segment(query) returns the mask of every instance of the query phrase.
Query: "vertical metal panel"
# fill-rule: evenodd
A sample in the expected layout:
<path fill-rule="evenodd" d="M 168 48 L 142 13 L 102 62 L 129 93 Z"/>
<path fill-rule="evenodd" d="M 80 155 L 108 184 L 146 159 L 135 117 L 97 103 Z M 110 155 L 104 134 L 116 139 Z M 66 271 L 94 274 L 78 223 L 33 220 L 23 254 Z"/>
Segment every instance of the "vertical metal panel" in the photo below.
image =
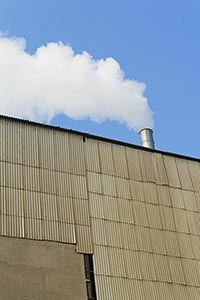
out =
<path fill-rule="evenodd" d="M 125 148 L 121 146 L 112 144 L 113 155 L 114 161 L 115 175 L 121 177 L 128 178 L 128 171 L 126 157 L 125 152 Z"/>
<path fill-rule="evenodd" d="M 126 199 L 122 199 L 118 198 L 116 200 L 118 204 L 119 215 L 120 217 L 120 221 L 126 223 L 134 224 L 134 216 L 133 214 L 131 201 Z"/>
<path fill-rule="evenodd" d="M 5 186 L 9 187 L 22 189 L 23 187 L 23 172 L 22 165 L 12 164 L 14 163 L 1 162 L 1 176 L 0 183 L 1 181 L 1 186 Z"/>
<path fill-rule="evenodd" d="M 96 140 L 90 139 L 88 138 L 84 144 L 85 151 L 86 169 L 86 170 L 94 172 L 100 172 L 100 162 L 98 150 L 98 143 Z"/>
<path fill-rule="evenodd" d="M 96 194 L 90 193 L 89 194 L 89 204 L 91 217 L 100 218 L 100 219 L 104 219 L 104 215 L 103 202 L 103 195 Z"/>
<path fill-rule="evenodd" d="M 170 256 L 174 256 L 179 257 L 180 255 L 179 247 L 178 244 L 178 240 L 177 233 L 168 231 L 163 231 L 164 241 L 165 239 L 165 244 L 167 252 L 168 255 Z"/>
<path fill-rule="evenodd" d="M 130 300 L 131 300 L 134 294 L 134 298 L 138 300 L 146 300 L 144 293 L 143 286 L 143 282 L 145 281 L 137 280 L 129 280 L 129 288 Z"/>
<path fill-rule="evenodd" d="M 195 268 L 196 262 L 194 260 L 182 259 L 182 265 L 184 273 L 185 280 L 187 285 L 195 286 L 199 286 L 199 279 L 196 270 L 196 266 Z"/>
<path fill-rule="evenodd" d="M 88 191 L 91 192 L 96 193 L 100 193 L 98 194 L 102 193 L 101 179 L 101 175 L 97 173 L 91 172 L 87 172 L 87 177 Z"/>
<path fill-rule="evenodd" d="M 156 183 L 164 185 L 168 185 L 168 183 L 169 183 L 167 174 L 166 169 L 164 162 L 163 155 L 162 155 L 159 153 L 154 153 L 153 157 L 154 159 L 154 169 L 158 171 L 156 172 L 155 170 L 156 178 Z"/>
<path fill-rule="evenodd" d="M 77 252 L 82 253 L 92 254 L 93 252 L 92 242 L 91 235 L 91 228 L 90 226 L 80 225 L 76 225 L 76 238 L 77 242 L 76 246 Z"/>
<path fill-rule="evenodd" d="M 50 169 L 55 169 L 54 154 L 55 154 L 54 149 L 54 132 L 52 129 L 44 128 L 40 127 L 41 128 L 38 128 L 39 147 L 39 161 L 40 167 Z"/>
<path fill-rule="evenodd" d="M 45 220 L 47 219 L 43 220 L 42 221 L 42 227 L 43 235 L 45 238 L 45 240 L 54 241 L 60 241 L 59 230 L 59 223 L 51 220 Z"/>
<path fill-rule="evenodd" d="M 56 130 L 53 132 L 54 148 L 54 154 L 55 166 L 55 170 L 63 172 L 70 172 L 70 161 L 69 142 L 69 135 L 68 133 Z"/>
<path fill-rule="evenodd" d="M 21 149 L 23 157 L 23 164 L 28 166 L 39 167 L 39 136 L 38 131 L 39 133 L 39 128 L 38 126 L 34 126 L 27 124 L 21 124 L 22 132 L 22 149 Z"/>
<path fill-rule="evenodd" d="M 133 279 L 142 279 L 142 275 L 141 272 L 139 259 L 138 254 L 138 252 L 136 251 L 125 250 L 124 252 L 124 256 L 127 273 L 127 277 Z"/>
<path fill-rule="evenodd" d="M 176 228 L 178 232 L 189 233 L 189 229 L 187 223 L 186 215 L 184 210 L 173 208 L 174 219 L 175 221 Z"/>
<path fill-rule="evenodd" d="M 58 221 L 58 216 L 57 203 L 57 199 L 55 195 L 47 194 L 41 194 L 41 206 L 42 218 L 43 220 L 47 220 Z"/>
<path fill-rule="evenodd" d="M 163 235 L 163 231 L 161 230 L 154 229 L 150 229 L 149 231 L 150 235 L 152 248 L 152 252 L 155 253 L 166 255 L 167 253 L 165 245 L 165 243 Z"/>
<path fill-rule="evenodd" d="M 162 225 L 160 216 L 159 207 L 157 205 L 147 204 L 146 205 L 146 209 L 148 220 L 149 226 L 155 228 L 162 229 Z"/>
<path fill-rule="evenodd" d="M 66 243 L 70 243 L 75 244 L 76 242 L 75 229 L 75 225 L 73 224 L 65 223 L 63 222 L 59 222 L 58 224 L 60 239 L 61 242 Z"/>
<path fill-rule="evenodd" d="M 152 248 L 150 236 L 150 228 L 139 226 L 135 226 L 134 228 L 137 244 L 138 250 L 143 251 L 152 252 Z"/>
<path fill-rule="evenodd" d="M 108 195 L 114 196 L 115 197 L 117 195 L 116 190 L 115 177 L 107 175 L 101 175 L 102 183 L 103 194 Z"/>
<path fill-rule="evenodd" d="M 135 222 L 137 225 L 148 226 L 147 215 L 146 208 L 146 204 L 143 202 L 136 201 L 132 201 L 131 203 L 132 205 L 134 217 Z"/>
<path fill-rule="evenodd" d="M 23 182 L 24 188 L 25 190 L 34 191 L 40 191 L 40 170 L 39 168 L 35 168 L 27 166 L 23 166 L 23 171 L 22 169 L 23 175 Z"/>
<path fill-rule="evenodd" d="M 102 205 L 104 212 L 104 218 L 108 220 L 115 221 L 120 221 L 120 218 L 118 208 L 118 199 L 111 196 L 103 195 L 102 198 Z"/>
<path fill-rule="evenodd" d="M 55 172 L 55 176 L 56 188 L 56 194 L 62 196 L 72 196 L 72 183 L 73 175 L 65 173 L 59 172 Z"/>
<path fill-rule="evenodd" d="M 161 255 L 156 255 L 154 254 L 153 256 L 155 269 L 157 281 L 162 282 L 171 282 L 170 270 L 169 269 L 168 260 L 167 256 Z"/>
<path fill-rule="evenodd" d="M 21 133 L 21 124 L 18 122 L 11 122 L 9 121 L 4 123 L 5 127 L 6 141 L 7 141 L 6 146 L 6 160 L 13 163 L 22 163 L 22 155 L 21 146 L 22 142 Z"/>
<path fill-rule="evenodd" d="M 24 216 L 24 212 L 23 191 L 21 190 L 6 188 L 6 193 L 4 194 L 6 198 L 5 199 L 5 209 L 4 213 L 8 215 L 19 216 L 17 217 L 22 217 Z"/>
<path fill-rule="evenodd" d="M 122 223 L 120 224 L 122 240 L 122 245 L 123 249 L 135 250 L 139 250 L 138 249 L 136 238 L 136 231 L 135 227 L 137 226 L 130 224 Z"/>
<path fill-rule="evenodd" d="M 74 207 L 75 223 L 81 225 L 88 225 L 89 227 L 90 223 L 89 208 L 88 201 L 86 200 L 74 199 L 73 204 Z"/>
<path fill-rule="evenodd" d="M 194 235 L 189 235 L 190 241 L 191 239 L 191 244 L 193 252 L 193 257 L 196 259 L 200 260 L 200 236 Z"/>
<path fill-rule="evenodd" d="M 144 151 L 138 151 L 139 165 L 140 163 L 141 177 L 142 181 L 145 182 L 147 181 L 147 174 L 145 166 L 145 163 L 144 156 L 146 152 Z"/>
<path fill-rule="evenodd" d="M 186 209 L 189 210 L 194 211 L 198 211 L 198 209 L 196 201 L 195 195 L 193 191 L 188 191 L 184 190 L 183 193 L 182 193 L 185 206 Z"/>
<path fill-rule="evenodd" d="M 158 290 L 160 297 L 159 299 L 166 300 L 178 300 L 174 298 L 173 294 L 172 285 L 168 283 L 158 283 Z"/>
<path fill-rule="evenodd" d="M 174 219 L 173 212 L 171 208 L 166 206 L 161 206 L 159 207 L 161 219 L 162 225 L 164 230 L 169 230 L 173 231 L 177 230 L 175 228 L 175 224 Z"/>
<path fill-rule="evenodd" d="M 157 194 L 156 185 L 153 183 L 147 182 L 149 183 L 143 183 L 143 187 L 144 193 L 145 201 L 151 203 L 158 204 L 158 198 Z"/>
<path fill-rule="evenodd" d="M 13 237 L 19 237 L 24 238 L 25 234 L 24 225 L 24 218 L 22 217 L 7 215 L 3 215 L 1 216 L 2 222 L 2 235 Z"/>
<path fill-rule="evenodd" d="M 124 260 L 123 250 L 118 248 L 108 247 L 107 252 L 108 250 L 108 255 L 110 263 L 111 276 L 122 277 L 126 277 L 125 263 Z"/>
<path fill-rule="evenodd" d="M 114 247 L 122 248 L 122 240 L 120 227 L 120 223 L 119 222 L 115 222 L 107 221 L 105 223 L 106 234 L 107 238 L 107 242 L 109 246 Z"/>
<path fill-rule="evenodd" d="M 167 173 L 167 176 L 169 181 L 169 185 L 173 187 L 176 187 L 181 188 L 180 180 L 179 177 L 177 169 L 176 164 L 175 158 L 171 156 L 163 156 L 166 169 Z"/>
<path fill-rule="evenodd" d="M 98 146 L 100 159 L 101 172 L 105 174 L 113 175 L 115 174 L 114 167 L 113 159 L 112 150 L 111 144 L 106 142 L 98 142 Z"/>
<path fill-rule="evenodd" d="M 96 290 L 97 294 L 97 299 L 100 300 L 111 299 L 115 299 L 113 285 L 112 281 L 112 277 L 104 276 L 95 275 Z"/>
<path fill-rule="evenodd" d="M 143 179 L 148 181 L 151 182 L 155 183 L 155 177 L 154 166 L 152 158 L 154 154 L 145 151 L 141 151 L 140 154 L 140 162 L 143 161 L 141 165 L 144 166 L 145 174 L 144 178 Z"/>
<path fill-rule="evenodd" d="M 168 256 L 168 259 L 170 270 L 172 281 L 173 283 L 184 284 L 185 284 L 185 280 L 182 265 L 182 260 L 180 258 L 176 257 L 172 257 Z"/>
<path fill-rule="evenodd" d="M 0 161 L 6 161 L 7 159 L 6 151 L 7 149 L 7 145 L 8 141 L 6 133 L 6 122 L 8 122 L 4 119 L 0 119 L 0 135 L 1 139 L 0 148 Z"/>
<path fill-rule="evenodd" d="M 73 204 L 73 199 L 70 197 L 66 197 L 56 196 L 57 207 L 58 211 L 58 221 L 60 222 L 69 223 L 73 224 L 74 222 Z"/>
<path fill-rule="evenodd" d="M 186 213 L 186 217 L 188 225 L 189 231 L 192 234 L 199 234 L 200 230 L 200 217 L 198 213 L 187 211 Z"/>
<path fill-rule="evenodd" d="M 128 171 L 129 173 L 130 179 L 137 180 L 141 181 L 142 179 L 141 170 L 139 160 L 138 154 L 139 152 L 138 150 L 129 148 L 127 147 L 125 150 L 126 154 L 128 167 Z"/>
<path fill-rule="evenodd" d="M 73 197 L 83 199 L 88 199 L 87 191 L 86 176 L 71 175 L 72 185 L 72 193 Z"/>
<path fill-rule="evenodd" d="M 158 293 L 158 291 L 157 284 L 153 282 L 149 281 L 144 281 L 144 295 L 145 299 L 149 299 L 160 300 Z"/>
<path fill-rule="evenodd" d="M 108 245 L 107 236 L 106 230 L 107 230 L 106 226 L 106 222 L 105 220 L 97 219 L 92 218 L 91 220 L 92 228 L 92 236 L 93 244 L 100 245 Z"/>
<path fill-rule="evenodd" d="M 193 185 L 191 179 L 187 162 L 185 159 L 176 158 L 176 163 L 180 180 L 181 184 L 181 187 L 184 189 L 193 190 Z"/>
<path fill-rule="evenodd" d="M 40 186 L 41 192 L 47 193 L 56 194 L 56 188 L 57 190 L 56 183 L 56 179 L 55 172 L 52 170 L 42 169 L 40 168 L 39 174 Z"/>
<path fill-rule="evenodd" d="M 200 211 L 200 193 L 196 192 L 195 193 L 196 202 L 198 209 L 199 213 Z"/>
<path fill-rule="evenodd" d="M 81 175 L 85 175 L 86 171 L 85 165 L 84 148 L 83 137 L 78 135 L 73 134 L 69 134 L 69 138 L 70 154 L 70 163 L 71 173 Z"/>
<path fill-rule="evenodd" d="M 171 201 L 170 190 L 168 186 L 161 186 L 157 185 L 157 189 L 158 199 L 159 204 L 167 206 L 171 206 Z"/>
<path fill-rule="evenodd" d="M 42 220 L 40 219 L 29 218 L 25 218 L 24 220 L 25 224 L 25 238 L 31 239 L 42 240 L 46 238 L 47 241 L 47 237 L 44 237 L 44 234 L 42 228 Z"/>
<path fill-rule="evenodd" d="M 200 289 L 196 287 L 193 287 L 189 286 L 191 287 L 187 289 L 188 298 L 194 300 L 199 300 L 200 296 Z"/>
<path fill-rule="evenodd" d="M 194 161 L 187 161 L 190 174 L 194 190 L 198 192 L 200 192 L 200 174 L 199 163 Z"/>
<path fill-rule="evenodd" d="M 144 197 L 143 187 L 143 183 L 138 181 L 129 180 L 131 194 L 131 198 L 134 200 L 143 201 L 145 200 Z"/>
<path fill-rule="evenodd" d="M 107 275 L 109 276 L 111 275 L 110 266 L 110 262 L 108 254 L 108 247 L 96 245 L 94 245 L 94 254 L 93 258 L 94 264 L 94 270 L 95 274 L 103 275 Z"/>
<path fill-rule="evenodd" d="M 138 252 L 139 259 L 140 263 L 141 272 L 142 276 L 143 279 L 152 280 L 156 280 L 155 268 L 154 265 L 153 258 L 153 254 L 145 252 Z"/>
<path fill-rule="evenodd" d="M 170 193 L 172 205 L 174 207 L 184 209 L 185 207 L 184 201 L 183 198 L 183 191 L 179 189 L 171 188 L 170 189 Z"/>
<path fill-rule="evenodd" d="M 41 207 L 41 198 L 40 200 L 41 195 L 40 193 L 36 193 L 32 191 L 24 191 L 24 216 L 27 218 L 41 219 L 42 218 Z"/>
<path fill-rule="evenodd" d="M 119 198 L 124 198 L 129 199 L 131 198 L 130 191 L 129 182 L 128 180 L 123 178 L 115 177 L 116 182 L 117 194 Z"/>
<path fill-rule="evenodd" d="M 187 286 L 183 286 L 179 284 L 173 284 L 172 288 L 173 290 L 174 299 L 183 300 L 188 300 L 188 297 L 187 292 L 188 288 Z"/>

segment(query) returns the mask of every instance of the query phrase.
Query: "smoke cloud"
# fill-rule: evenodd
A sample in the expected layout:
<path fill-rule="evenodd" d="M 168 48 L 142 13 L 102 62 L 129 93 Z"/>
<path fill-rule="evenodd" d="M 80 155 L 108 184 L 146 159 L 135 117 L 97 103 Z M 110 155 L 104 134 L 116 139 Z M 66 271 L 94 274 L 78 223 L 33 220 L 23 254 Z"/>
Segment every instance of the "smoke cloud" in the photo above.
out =
<path fill-rule="evenodd" d="M 43 122 L 50 122 L 53 117 L 61 113 L 75 120 L 85 119 L 89 119 L 95 122 L 102 122 L 108 120 L 112 120 L 124 123 L 131 129 L 137 131 L 144 127 L 153 127 L 153 114 L 148 105 L 147 100 L 144 96 L 145 84 L 132 80 L 126 79 L 117 61 L 110 57 L 106 59 L 94 60 L 92 56 L 86 52 L 79 54 L 75 54 L 72 48 L 62 43 L 48 43 L 47 45 L 39 47 L 33 55 L 26 52 L 26 42 L 24 38 L 15 38 L 4 36 L 0 33 L 0 114 L 8 115 Z"/>

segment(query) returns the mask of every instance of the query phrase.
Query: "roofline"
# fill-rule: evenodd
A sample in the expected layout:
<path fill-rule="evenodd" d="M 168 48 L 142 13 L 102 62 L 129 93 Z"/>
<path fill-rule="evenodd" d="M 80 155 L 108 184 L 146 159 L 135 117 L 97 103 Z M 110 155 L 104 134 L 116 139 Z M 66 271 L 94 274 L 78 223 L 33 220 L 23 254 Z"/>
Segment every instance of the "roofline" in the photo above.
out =
<path fill-rule="evenodd" d="M 129 143 L 113 139 L 100 136 L 98 136 L 88 133 L 78 131 L 71 129 L 69 129 L 53 125 L 45 124 L 38 122 L 22 119 L 16 117 L 12 117 L 0 114 L 0 119 L 4 119 L 32 125 L 61 131 L 82 136 L 86 138 L 89 138 L 110 143 L 128 147 L 136 149 L 138 149 L 149 152 L 157 153 L 184 159 L 200 162 L 200 158 L 193 157 L 189 156 L 161 150 L 148 148 L 142 146 Z"/>

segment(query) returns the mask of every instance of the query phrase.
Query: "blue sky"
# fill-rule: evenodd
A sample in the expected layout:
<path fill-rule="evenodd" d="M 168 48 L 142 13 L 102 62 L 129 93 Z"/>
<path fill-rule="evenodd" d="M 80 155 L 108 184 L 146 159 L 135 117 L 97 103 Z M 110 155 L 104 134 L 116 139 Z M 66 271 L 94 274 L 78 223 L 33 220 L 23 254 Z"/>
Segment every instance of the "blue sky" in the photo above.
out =
<path fill-rule="evenodd" d="M 196 0 L 170 0 L 166 1 L 154 0 L 103 0 L 99 1 L 91 0 L 75 0 L 71 1 L 63 0 L 51 1 L 43 0 L 0 0 L 0 31 L 7 32 L 10 36 L 23 37 L 27 40 L 26 52 L 33 53 L 40 46 L 52 42 L 61 41 L 67 45 L 71 45 L 76 53 L 80 53 L 84 50 L 88 52 L 96 59 L 112 57 L 119 63 L 127 78 L 137 80 L 145 83 L 147 87 L 145 93 L 150 107 L 154 112 L 154 135 L 157 149 L 159 149 L 191 156 L 200 157 L 200 143 L 199 139 L 200 125 L 199 119 L 200 109 L 200 78 L 199 74 L 200 66 L 200 2 Z M 113 121 L 97 124 L 90 121 L 74 121 L 59 114 L 52 120 L 53 124 L 133 143 L 139 144 L 139 138 L 135 132 L 128 130 L 126 126 Z"/>

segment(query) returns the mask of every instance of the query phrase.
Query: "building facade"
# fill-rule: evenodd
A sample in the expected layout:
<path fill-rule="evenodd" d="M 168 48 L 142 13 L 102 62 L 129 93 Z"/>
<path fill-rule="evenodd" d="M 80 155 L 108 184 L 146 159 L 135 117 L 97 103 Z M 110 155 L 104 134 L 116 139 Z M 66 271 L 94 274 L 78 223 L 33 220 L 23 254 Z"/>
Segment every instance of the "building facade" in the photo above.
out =
<path fill-rule="evenodd" d="M 0 121 L 0 270 L 0 288 L 2 300 L 30 299 L 117 300 L 139 300 L 160 299 L 164 300 L 187 299 L 195 300 L 200 298 L 200 161 L 196 159 L 141 147 L 73 131 L 1 116 Z"/>

